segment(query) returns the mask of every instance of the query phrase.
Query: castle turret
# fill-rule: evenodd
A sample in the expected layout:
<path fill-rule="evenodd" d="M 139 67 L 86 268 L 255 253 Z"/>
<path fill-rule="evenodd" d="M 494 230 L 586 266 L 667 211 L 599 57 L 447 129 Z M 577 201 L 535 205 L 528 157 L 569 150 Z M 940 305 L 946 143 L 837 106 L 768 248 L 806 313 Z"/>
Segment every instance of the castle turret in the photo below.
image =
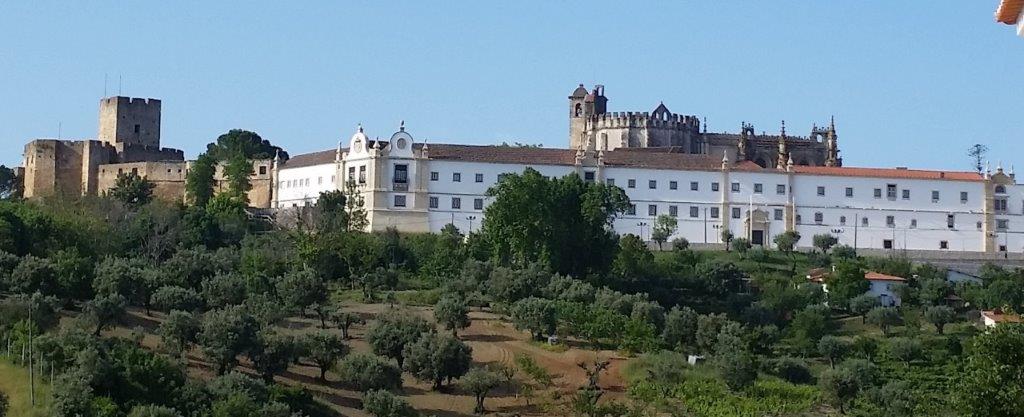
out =
<path fill-rule="evenodd" d="M 100 107 L 98 140 L 113 145 L 143 146 L 158 149 L 160 145 L 161 100 L 156 99 L 132 98 L 120 96 L 101 98 Z"/>
<path fill-rule="evenodd" d="M 785 122 L 783 119 L 782 123 L 778 142 L 777 169 L 785 169 L 787 162 L 790 158 L 787 147 L 787 138 L 785 130 Z"/>
<path fill-rule="evenodd" d="M 834 120 L 834 115 L 830 120 L 830 125 L 826 134 L 826 158 L 824 164 L 826 166 L 841 166 L 842 162 L 838 155 L 839 150 L 837 142 L 838 138 L 835 127 Z"/>

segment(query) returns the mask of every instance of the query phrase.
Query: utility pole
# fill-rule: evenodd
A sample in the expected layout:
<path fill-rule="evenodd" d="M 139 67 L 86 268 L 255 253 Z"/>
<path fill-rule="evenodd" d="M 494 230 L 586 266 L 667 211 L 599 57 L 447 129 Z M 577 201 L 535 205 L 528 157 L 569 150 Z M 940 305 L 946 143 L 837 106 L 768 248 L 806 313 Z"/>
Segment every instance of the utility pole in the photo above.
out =
<path fill-rule="evenodd" d="M 703 218 L 704 230 L 704 243 L 706 244 L 708 243 L 707 236 L 708 208 L 704 206 L 703 210 L 704 214 Z"/>
<path fill-rule="evenodd" d="M 858 229 L 860 221 L 859 215 L 859 211 L 858 213 L 855 213 L 854 227 L 854 253 L 856 253 L 858 245 Z"/>
<path fill-rule="evenodd" d="M 29 306 L 29 321 L 28 325 L 29 329 L 28 352 L 28 363 L 30 384 L 30 402 L 33 407 L 35 406 L 34 377 L 34 369 L 32 361 L 33 359 L 33 352 L 32 348 L 33 340 L 33 326 L 34 328 L 32 317 L 33 314 L 34 300 L 30 299 Z"/>

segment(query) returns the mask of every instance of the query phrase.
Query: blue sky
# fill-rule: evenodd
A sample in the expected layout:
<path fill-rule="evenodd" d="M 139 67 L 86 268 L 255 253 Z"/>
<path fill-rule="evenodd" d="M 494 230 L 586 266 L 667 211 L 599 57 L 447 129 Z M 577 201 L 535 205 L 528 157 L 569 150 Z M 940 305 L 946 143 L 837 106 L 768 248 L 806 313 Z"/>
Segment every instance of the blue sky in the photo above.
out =
<path fill-rule="evenodd" d="M 34 137 L 56 137 L 60 123 L 63 138 L 95 138 L 98 106 L 107 76 L 107 92 L 128 95 L 163 99 L 163 145 L 184 149 L 190 158 L 231 127 L 251 129 L 294 154 L 333 147 L 361 122 L 371 136 L 388 137 L 403 119 L 417 140 L 463 143 L 527 142 L 552 147 L 567 147 L 567 96 L 578 83 L 605 84 L 611 111 L 651 111 L 662 100 L 672 111 L 706 117 L 710 131 L 738 131 L 741 121 L 753 122 L 757 131 L 775 132 L 785 118 L 788 132 L 803 134 L 835 114 L 846 165 L 970 169 L 965 149 L 975 141 L 989 145 L 992 163 L 1012 164 L 1024 148 L 1024 41 L 1009 27 L 993 22 L 997 0 L 873 1 L 793 1 L 621 2 L 227 2 L 193 1 L 143 2 L 0 1 L 0 163 L 19 164 L 24 143 Z"/>

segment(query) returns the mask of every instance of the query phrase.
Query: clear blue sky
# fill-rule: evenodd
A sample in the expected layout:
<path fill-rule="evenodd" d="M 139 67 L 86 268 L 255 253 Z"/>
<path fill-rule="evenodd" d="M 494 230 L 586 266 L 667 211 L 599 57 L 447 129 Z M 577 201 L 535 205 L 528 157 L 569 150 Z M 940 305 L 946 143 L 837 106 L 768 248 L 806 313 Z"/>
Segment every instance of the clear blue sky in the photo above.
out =
<path fill-rule="evenodd" d="M 117 94 L 119 75 L 123 78 L 122 94 L 163 99 L 163 146 L 182 148 L 192 158 L 220 134 L 233 127 L 254 130 L 294 154 L 334 147 L 362 122 L 371 136 L 389 136 L 403 118 L 417 140 L 464 143 L 529 142 L 551 147 L 567 147 L 567 97 L 578 83 L 605 84 L 611 111 L 650 111 L 662 100 L 672 111 L 706 117 L 711 131 L 737 131 L 742 121 L 753 122 L 757 131 L 776 132 L 783 118 L 790 133 L 803 134 L 835 114 L 846 165 L 969 169 L 965 148 L 978 141 L 991 147 L 990 160 L 1010 165 L 1024 149 L 1024 41 L 1009 27 L 993 22 L 997 0 L 875 1 L 806 1 L 606 2 L 281 2 L 164 1 L 156 2 L 0 1 L 0 163 L 20 164 L 23 143 L 32 138 L 56 136 L 60 122 L 64 138 L 95 138 L 98 106 L 108 76 L 107 93 Z"/>

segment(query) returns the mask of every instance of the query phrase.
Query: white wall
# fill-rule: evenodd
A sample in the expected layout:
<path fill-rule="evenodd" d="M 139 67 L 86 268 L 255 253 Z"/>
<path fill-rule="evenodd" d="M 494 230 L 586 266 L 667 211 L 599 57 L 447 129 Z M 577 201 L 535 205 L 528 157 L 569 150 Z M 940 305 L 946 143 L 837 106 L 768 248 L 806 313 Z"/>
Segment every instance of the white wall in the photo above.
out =
<path fill-rule="evenodd" d="M 316 200 L 321 192 L 339 189 L 342 180 L 336 177 L 336 166 L 333 162 L 329 164 L 279 169 L 276 187 L 276 208 L 283 208 L 316 204 Z"/>

